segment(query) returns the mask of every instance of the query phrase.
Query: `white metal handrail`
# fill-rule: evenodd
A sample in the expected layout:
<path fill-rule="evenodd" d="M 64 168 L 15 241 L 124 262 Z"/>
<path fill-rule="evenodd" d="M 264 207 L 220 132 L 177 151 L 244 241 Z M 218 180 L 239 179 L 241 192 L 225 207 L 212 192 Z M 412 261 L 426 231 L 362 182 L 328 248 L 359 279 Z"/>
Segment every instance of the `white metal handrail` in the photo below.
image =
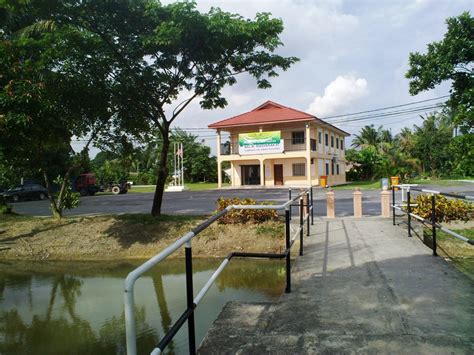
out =
<path fill-rule="evenodd" d="M 124 289 L 125 319 L 127 355 L 136 355 L 136 336 L 134 306 L 134 287 L 137 280 L 145 273 L 162 261 L 185 244 L 187 250 L 191 250 L 191 240 L 198 234 L 221 217 L 232 210 L 254 209 L 275 210 L 286 210 L 286 215 L 287 223 L 289 223 L 288 214 L 291 213 L 291 206 L 296 200 L 302 199 L 305 194 L 308 199 L 307 203 L 309 204 L 309 191 L 311 191 L 311 202 L 312 200 L 312 186 L 280 205 L 231 205 L 213 215 L 193 230 L 187 233 L 166 248 L 161 252 L 151 258 L 128 274 L 125 280 Z M 193 308 L 200 302 L 214 282 L 230 261 L 233 255 L 231 255 L 225 259 L 193 300 Z M 302 234 L 303 223 L 299 228 L 292 240 L 292 244 L 299 232 Z M 155 348 L 151 354 L 161 354 L 161 349 Z M 307 211 L 313 213 L 312 201 Z M 303 220 L 308 221 L 309 227 L 309 212 Z"/>

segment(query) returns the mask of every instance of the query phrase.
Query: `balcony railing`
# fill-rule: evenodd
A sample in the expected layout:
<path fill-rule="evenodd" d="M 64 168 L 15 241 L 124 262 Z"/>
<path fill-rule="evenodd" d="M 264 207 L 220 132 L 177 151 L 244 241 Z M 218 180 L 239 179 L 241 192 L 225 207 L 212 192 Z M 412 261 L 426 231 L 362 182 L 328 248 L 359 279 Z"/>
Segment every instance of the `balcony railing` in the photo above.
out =
<path fill-rule="evenodd" d="M 238 142 L 232 143 L 229 142 L 221 144 L 221 150 L 220 155 L 228 155 L 239 154 L 239 146 Z M 302 151 L 306 151 L 306 144 L 305 142 L 298 144 L 293 144 L 293 139 L 284 139 L 284 152 Z M 311 151 L 316 151 L 317 147 L 316 140 L 311 138 L 310 145 Z"/>

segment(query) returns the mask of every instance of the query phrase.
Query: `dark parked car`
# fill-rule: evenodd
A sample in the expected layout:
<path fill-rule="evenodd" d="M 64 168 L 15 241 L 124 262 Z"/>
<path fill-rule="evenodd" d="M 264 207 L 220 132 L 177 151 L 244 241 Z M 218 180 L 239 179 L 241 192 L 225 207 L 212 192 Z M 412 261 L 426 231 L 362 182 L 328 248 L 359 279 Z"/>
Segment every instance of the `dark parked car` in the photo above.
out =
<path fill-rule="evenodd" d="M 17 202 L 21 200 L 38 199 L 42 200 L 46 198 L 48 193 L 47 189 L 40 185 L 36 184 L 27 184 L 23 185 L 20 185 L 1 193 L 5 200 L 10 200 L 14 202 Z"/>

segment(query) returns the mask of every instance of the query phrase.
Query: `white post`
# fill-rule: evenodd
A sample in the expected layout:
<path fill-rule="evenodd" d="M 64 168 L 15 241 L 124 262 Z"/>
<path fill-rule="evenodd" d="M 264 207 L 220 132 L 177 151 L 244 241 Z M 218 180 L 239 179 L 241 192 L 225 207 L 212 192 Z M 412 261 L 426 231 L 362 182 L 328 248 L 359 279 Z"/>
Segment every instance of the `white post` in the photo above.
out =
<path fill-rule="evenodd" d="M 173 182 L 174 186 L 177 186 L 177 184 L 176 177 L 177 179 L 176 169 L 177 157 L 176 142 L 174 142 L 173 145 L 174 166 L 173 167 Z"/>
<path fill-rule="evenodd" d="M 180 171 L 180 176 L 181 184 L 180 186 L 184 187 L 184 151 L 183 144 L 181 141 L 180 146 L 180 160 L 181 164 Z"/>
<path fill-rule="evenodd" d="M 264 165 L 264 161 L 262 158 L 260 161 L 260 185 L 263 186 L 265 185 L 265 176 Z"/>

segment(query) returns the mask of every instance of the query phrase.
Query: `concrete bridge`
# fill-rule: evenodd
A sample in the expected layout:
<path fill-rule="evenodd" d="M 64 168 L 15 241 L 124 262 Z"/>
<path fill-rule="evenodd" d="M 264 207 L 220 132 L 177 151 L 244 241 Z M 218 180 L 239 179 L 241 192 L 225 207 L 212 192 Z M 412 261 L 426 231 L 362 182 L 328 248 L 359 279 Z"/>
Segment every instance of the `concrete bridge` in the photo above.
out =
<path fill-rule="evenodd" d="M 372 217 L 360 219 L 348 218 L 342 219 L 320 220 L 311 229 L 311 236 L 305 238 L 305 255 L 298 258 L 292 273 L 293 282 L 292 293 L 282 295 L 277 303 L 247 303 L 231 302 L 227 304 L 201 344 L 199 352 L 203 354 L 231 353 L 248 354 L 279 353 L 297 354 L 316 353 L 422 353 L 426 354 L 457 353 L 474 354 L 474 282 L 454 268 L 441 258 L 432 256 L 432 251 L 415 238 L 408 238 L 405 230 L 399 226 L 393 226 L 390 220 Z"/>

